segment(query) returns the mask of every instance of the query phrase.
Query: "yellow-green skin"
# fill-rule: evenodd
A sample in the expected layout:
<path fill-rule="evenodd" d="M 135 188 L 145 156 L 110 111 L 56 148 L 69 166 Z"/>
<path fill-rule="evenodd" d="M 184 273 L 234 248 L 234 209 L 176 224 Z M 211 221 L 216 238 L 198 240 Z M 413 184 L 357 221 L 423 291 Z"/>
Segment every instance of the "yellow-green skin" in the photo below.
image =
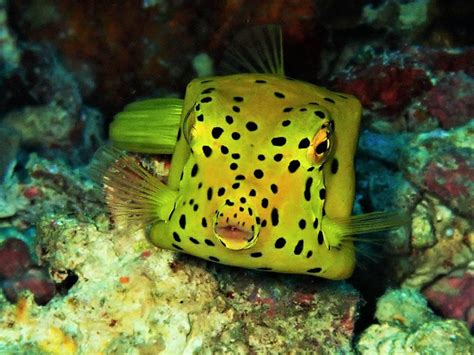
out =
<path fill-rule="evenodd" d="M 311 84 L 268 74 L 240 74 L 235 75 L 193 80 L 187 87 L 183 110 L 181 128 L 172 161 L 168 186 L 179 193 L 169 220 L 156 223 L 150 231 L 150 240 L 159 247 L 181 251 L 201 258 L 235 266 L 286 273 L 309 274 L 331 279 L 342 279 L 351 276 L 355 266 L 355 252 L 351 241 L 340 241 L 324 223 L 324 218 L 346 217 L 351 215 L 354 193 L 354 155 L 356 147 L 361 113 L 360 103 L 354 97 L 329 91 Z M 223 245 L 215 234 L 215 223 L 221 223 L 228 218 L 231 225 L 246 222 L 246 227 L 253 226 L 256 237 L 247 249 L 232 250 Z M 300 142 L 306 138 L 311 141 L 317 132 L 331 121 L 334 126 L 331 156 L 321 168 L 310 158 L 315 146 L 300 148 Z M 285 145 L 277 146 L 271 143 L 274 137 L 285 137 Z M 293 172 L 289 172 L 290 161 L 299 161 L 299 167 Z M 246 127 L 250 120 L 258 126 L 253 132 Z M 217 139 L 213 134 L 216 126 L 224 131 Z M 203 146 L 209 146 L 213 152 L 208 156 L 204 155 Z M 256 168 L 263 172 L 261 179 L 255 176 Z M 283 154 L 281 161 L 274 161 L 275 154 Z M 268 199 L 268 207 L 262 207 L 262 199 Z M 218 190 L 225 188 L 225 193 L 218 197 Z M 277 192 L 272 191 L 271 184 L 277 185 Z M 243 175 L 245 180 L 236 180 L 237 175 Z M 223 146 L 230 150 L 226 155 Z"/>

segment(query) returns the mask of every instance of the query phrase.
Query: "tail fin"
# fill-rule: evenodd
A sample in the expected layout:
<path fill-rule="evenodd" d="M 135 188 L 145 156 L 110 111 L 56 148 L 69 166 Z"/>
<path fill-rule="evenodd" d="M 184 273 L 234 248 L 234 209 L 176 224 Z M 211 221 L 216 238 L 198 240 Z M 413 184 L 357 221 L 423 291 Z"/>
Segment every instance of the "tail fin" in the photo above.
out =
<path fill-rule="evenodd" d="M 153 175 L 141 165 L 137 159 L 113 147 L 106 146 L 97 150 L 90 167 L 90 174 L 100 188 L 109 209 L 117 223 L 129 226 L 145 227 L 149 224 L 168 219 L 173 208 L 177 193 L 164 184 L 159 178 Z"/>
<path fill-rule="evenodd" d="M 110 137 L 113 145 L 119 148 L 134 152 L 158 154 L 172 154 L 175 147 L 182 112 L 183 100 L 172 98 L 158 98 L 145 100 L 132 103 L 126 106 L 123 111 L 116 115 L 110 127 Z"/>

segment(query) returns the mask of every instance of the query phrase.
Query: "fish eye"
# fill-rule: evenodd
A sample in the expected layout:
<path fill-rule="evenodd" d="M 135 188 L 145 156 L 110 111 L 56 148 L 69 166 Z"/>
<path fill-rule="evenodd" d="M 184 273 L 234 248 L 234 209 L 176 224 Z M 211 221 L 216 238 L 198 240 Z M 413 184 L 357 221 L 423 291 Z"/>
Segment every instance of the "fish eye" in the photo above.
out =
<path fill-rule="evenodd" d="M 330 154 L 333 145 L 332 138 L 332 131 L 330 123 L 326 124 L 323 124 L 313 138 L 308 152 L 311 161 L 318 165 L 322 165 L 328 158 Z"/>

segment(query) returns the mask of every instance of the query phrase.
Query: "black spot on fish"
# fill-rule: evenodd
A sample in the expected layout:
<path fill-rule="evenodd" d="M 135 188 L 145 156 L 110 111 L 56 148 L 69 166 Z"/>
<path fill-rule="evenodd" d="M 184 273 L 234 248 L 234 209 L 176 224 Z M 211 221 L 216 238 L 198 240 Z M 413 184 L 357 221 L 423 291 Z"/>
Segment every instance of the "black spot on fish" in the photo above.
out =
<path fill-rule="evenodd" d="M 291 107 L 287 107 L 283 109 L 283 112 L 286 113 L 290 112 L 294 109 Z"/>
<path fill-rule="evenodd" d="M 218 190 L 217 195 L 219 196 L 223 196 L 225 192 L 225 188 L 224 187 L 220 187 Z"/>
<path fill-rule="evenodd" d="M 216 262 L 220 262 L 220 261 L 217 257 L 211 256 L 209 256 L 209 260 Z"/>
<path fill-rule="evenodd" d="M 212 151 L 211 147 L 205 145 L 205 146 L 202 147 L 203 152 L 206 157 L 210 157 L 212 153 Z"/>
<path fill-rule="evenodd" d="M 246 202 L 246 198 L 245 197 L 241 197 L 240 200 L 241 203 L 245 204 Z"/>
<path fill-rule="evenodd" d="M 240 187 L 240 183 L 236 182 L 237 183 L 233 183 L 232 186 L 233 189 L 238 189 Z"/>
<path fill-rule="evenodd" d="M 266 219 L 265 221 L 264 219 L 261 223 L 261 227 L 264 228 L 262 227 L 266 227 L 267 223 Z"/>
<path fill-rule="evenodd" d="M 300 255 L 302 253 L 304 245 L 304 241 L 303 240 L 299 240 L 297 244 L 294 249 L 294 254 L 296 255 Z"/>
<path fill-rule="evenodd" d="M 240 175 L 240 174 L 236 176 L 235 179 L 236 180 L 245 180 L 245 176 L 244 175 Z"/>
<path fill-rule="evenodd" d="M 211 88 L 213 87 L 209 88 L 208 88 L 202 91 L 201 94 L 208 94 L 215 90 L 215 88 Z"/>
<path fill-rule="evenodd" d="M 284 137 L 273 137 L 271 141 L 272 145 L 277 146 L 284 146 L 286 143 L 286 138 Z"/>
<path fill-rule="evenodd" d="M 333 99 L 325 97 L 324 100 L 331 103 L 335 104 L 335 101 Z"/>
<path fill-rule="evenodd" d="M 183 215 L 181 215 L 179 219 L 179 223 L 180 227 L 184 230 L 186 226 L 186 217 L 183 213 Z"/>
<path fill-rule="evenodd" d="M 307 138 L 303 138 L 299 143 L 298 147 L 299 149 L 303 149 L 308 148 L 310 144 L 310 140 Z"/>
<path fill-rule="evenodd" d="M 292 173 L 296 172 L 296 171 L 300 166 L 300 162 L 298 160 L 294 160 L 289 163 L 288 168 L 289 172 Z"/>
<path fill-rule="evenodd" d="M 248 121 L 250 122 L 247 122 L 246 126 L 247 130 L 252 132 L 257 130 L 258 128 L 257 124 L 254 122 L 252 121 Z"/>
<path fill-rule="evenodd" d="M 278 186 L 275 184 L 271 184 L 270 188 L 273 193 L 276 194 L 278 191 Z"/>
<path fill-rule="evenodd" d="M 240 107 L 237 106 L 233 106 L 232 109 L 234 112 L 239 113 L 240 111 Z"/>
<path fill-rule="evenodd" d="M 227 199 L 225 202 L 226 205 L 230 206 L 234 206 L 234 202 L 231 201 Z"/>
<path fill-rule="evenodd" d="M 313 222 L 313 228 L 316 229 L 318 228 L 318 224 L 319 224 L 318 218 L 316 217 Z"/>
<path fill-rule="evenodd" d="M 239 166 L 235 163 L 231 163 L 230 165 L 230 169 L 232 170 L 236 170 L 238 167 Z"/>
<path fill-rule="evenodd" d="M 263 80 L 262 80 L 258 79 L 260 80 L 255 80 L 255 83 L 262 84 L 267 83 L 267 81 Z"/>
<path fill-rule="evenodd" d="M 198 103 L 195 107 L 196 112 L 197 111 L 200 111 L 200 104 Z"/>
<path fill-rule="evenodd" d="M 199 83 L 203 84 L 213 82 L 213 80 L 211 79 L 206 79 L 208 80 L 204 80 Z"/>
<path fill-rule="evenodd" d="M 231 154 L 231 157 L 234 159 L 239 159 L 240 158 L 240 154 L 238 153 L 235 153 Z"/>
<path fill-rule="evenodd" d="M 280 249 L 284 247 L 286 243 L 286 240 L 282 237 L 281 237 L 277 239 L 275 243 L 275 248 Z"/>
<path fill-rule="evenodd" d="M 230 124 L 234 123 L 232 122 L 234 121 L 232 116 L 228 115 L 225 117 L 227 123 Z"/>
<path fill-rule="evenodd" d="M 283 154 L 279 153 L 278 153 L 274 155 L 273 159 L 277 162 L 281 161 L 283 157 Z"/>
<path fill-rule="evenodd" d="M 317 110 L 319 111 L 315 111 L 314 114 L 318 117 L 322 119 L 323 119 L 327 116 L 324 114 L 324 112 Z"/>
<path fill-rule="evenodd" d="M 175 244 L 172 244 L 173 247 L 178 250 L 183 251 L 183 250 L 184 249 L 179 246 Z"/>
<path fill-rule="evenodd" d="M 193 211 L 196 212 L 198 211 L 199 207 L 198 203 L 197 205 L 196 203 L 193 207 Z"/>
<path fill-rule="evenodd" d="M 318 244 L 321 245 L 324 243 L 324 236 L 321 230 L 320 230 L 318 234 Z"/>
<path fill-rule="evenodd" d="M 305 257 L 310 258 L 313 254 L 313 253 L 311 250 L 307 252 L 307 256 Z"/>
<path fill-rule="evenodd" d="M 220 147 L 220 149 L 222 154 L 224 154 L 224 155 L 229 153 L 229 151 L 228 147 L 227 147 L 223 145 Z"/>
<path fill-rule="evenodd" d="M 200 181 L 198 184 L 198 189 L 201 189 L 203 185 L 202 181 L 201 183 Z"/>
<path fill-rule="evenodd" d="M 201 114 L 197 116 L 197 121 L 202 122 L 204 121 L 204 116 L 205 115 Z"/>
<path fill-rule="evenodd" d="M 253 252 L 255 253 L 251 253 L 250 256 L 254 258 L 258 258 L 262 256 L 263 254 L 260 252 Z"/>
<path fill-rule="evenodd" d="M 282 99 L 286 97 L 285 96 L 283 93 L 278 92 L 274 92 L 275 97 Z"/>
<path fill-rule="evenodd" d="M 233 98 L 235 100 L 233 101 L 239 102 L 243 102 L 244 99 L 241 97 L 237 96 Z"/>
<path fill-rule="evenodd" d="M 306 228 L 306 221 L 305 219 L 301 219 L 298 224 L 300 229 L 303 230 Z"/>
<path fill-rule="evenodd" d="M 256 195 L 256 191 L 257 190 L 253 189 L 249 192 L 249 196 L 255 197 Z"/>
<path fill-rule="evenodd" d="M 198 240 L 192 237 L 189 237 L 189 239 L 192 243 L 197 245 L 200 244 Z"/>
<path fill-rule="evenodd" d="M 339 164 L 337 159 L 335 158 L 334 158 L 331 163 L 331 173 L 336 174 L 338 171 Z"/>
<path fill-rule="evenodd" d="M 205 244 L 209 246 L 215 246 L 215 243 L 208 239 L 205 239 Z"/>
<path fill-rule="evenodd" d="M 321 272 L 322 269 L 319 267 L 315 267 L 317 268 L 313 268 L 306 271 L 309 273 L 317 273 Z"/>
<path fill-rule="evenodd" d="M 194 164 L 191 171 L 191 177 L 195 177 L 197 175 L 198 171 L 198 165 L 196 164 Z"/>
<path fill-rule="evenodd" d="M 279 218 L 278 209 L 274 208 L 273 208 L 271 212 L 271 221 L 273 226 L 277 226 L 279 222 Z"/>
<path fill-rule="evenodd" d="M 282 122 L 282 126 L 285 127 L 289 126 L 291 123 L 291 121 L 290 120 L 286 120 Z"/>
<path fill-rule="evenodd" d="M 265 156 L 262 154 L 260 154 L 257 156 L 258 160 L 263 161 L 265 160 Z"/>
<path fill-rule="evenodd" d="M 223 129 L 219 127 L 214 127 L 212 130 L 212 136 L 214 139 L 218 139 L 222 134 L 223 133 Z"/>
<path fill-rule="evenodd" d="M 319 194 L 321 200 L 324 200 L 326 196 L 326 192 L 325 188 L 321 188 L 323 189 L 320 189 Z"/>
<path fill-rule="evenodd" d="M 206 218 L 203 217 L 201 223 L 202 227 L 206 228 L 208 226 Z"/>
<path fill-rule="evenodd" d="M 306 112 L 308 110 L 306 108 L 302 108 L 298 111 L 302 112 Z"/>
<path fill-rule="evenodd" d="M 263 208 L 267 208 L 268 206 L 268 200 L 267 198 L 263 198 L 261 202 L 261 204 Z"/>
<path fill-rule="evenodd" d="M 210 97 L 203 97 L 205 98 L 201 99 L 201 103 L 207 103 L 212 101 L 212 98 Z"/>
<path fill-rule="evenodd" d="M 176 242 L 181 242 L 180 236 L 175 232 L 173 232 L 173 237 Z"/>
<path fill-rule="evenodd" d="M 237 132 L 233 132 L 231 135 L 232 139 L 237 140 L 241 139 L 240 138 L 240 133 Z"/>
<path fill-rule="evenodd" d="M 306 201 L 310 201 L 311 199 L 311 186 L 313 182 L 313 178 L 312 177 L 308 177 L 305 184 L 304 197 Z"/>
<path fill-rule="evenodd" d="M 213 193 L 213 191 L 212 187 L 209 187 L 207 191 L 207 197 L 208 201 L 211 201 Z"/>
<path fill-rule="evenodd" d="M 261 179 L 264 175 L 263 171 L 259 169 L 257 169 L 254 171 L 254 175 L 257 179 Z"/>

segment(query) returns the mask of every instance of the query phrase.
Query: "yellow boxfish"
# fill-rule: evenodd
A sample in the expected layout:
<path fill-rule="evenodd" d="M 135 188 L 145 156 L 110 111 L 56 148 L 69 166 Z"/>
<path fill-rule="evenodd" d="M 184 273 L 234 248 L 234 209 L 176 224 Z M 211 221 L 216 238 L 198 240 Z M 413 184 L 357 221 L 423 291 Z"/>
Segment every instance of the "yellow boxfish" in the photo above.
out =
<path fill-rule="evenodd" d="M 194 79 L 187 87 L 184 100 L 167 98 L 146 100 L 130 104 L 116 116 L 110 128 L 111 148 L 104 148 L 97 155 L 97 165 L 103 165 L 101 181 L 112 216 L 130 226 L 136 225 L 146 228 L 150 241 L 160 247 L 190 254 L 204 259 L 229 265 L 274 272 L 306 274 L 332 279 L 344 279 L 351 275 L 355 266 L 354 235 L 397 227 L 406 222 L 402 214 L 381 212 L 351 216 L 355 190 L 354 158 L 361 115 L 361 105 L 356 98 L 284 76 L 280 28 L 275 25 L 250 29 L 237 37 L 225 56 L 225 62 L 229 68 L 243 69 L 246 73 Z M 167 184 L 152 174 L 134 157 L 121 151 L 173 155 Z"/>

